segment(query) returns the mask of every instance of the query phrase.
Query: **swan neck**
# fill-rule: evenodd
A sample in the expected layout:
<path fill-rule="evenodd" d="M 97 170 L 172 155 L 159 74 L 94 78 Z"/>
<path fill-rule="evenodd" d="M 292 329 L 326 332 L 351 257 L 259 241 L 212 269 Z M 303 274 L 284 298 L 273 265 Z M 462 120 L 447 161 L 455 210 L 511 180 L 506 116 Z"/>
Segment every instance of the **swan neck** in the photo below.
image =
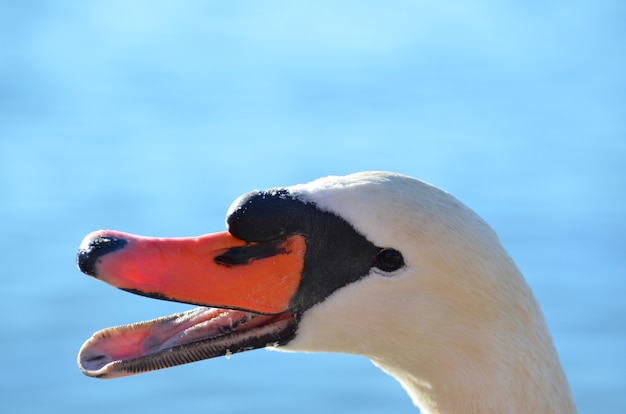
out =
<path fill-rule="evenodd" d="M 384 371 L 398 379 L 422 414 L 473 413 L 545 413 L 564 414 L 576 412 L 568 383 L 551 340 L 539 347 L 539 352 L 531 351 L 525 354 L 510 355 L 506 353 L 495 355 L 486 353 L 481 356 L 465 354 L 442 356 L 445 360 L 434 360 L 430 363 L 420 358 L 414 359 L 410 356 L 398 358 L 390 364 L 374 359 L 374 363 Z"/>

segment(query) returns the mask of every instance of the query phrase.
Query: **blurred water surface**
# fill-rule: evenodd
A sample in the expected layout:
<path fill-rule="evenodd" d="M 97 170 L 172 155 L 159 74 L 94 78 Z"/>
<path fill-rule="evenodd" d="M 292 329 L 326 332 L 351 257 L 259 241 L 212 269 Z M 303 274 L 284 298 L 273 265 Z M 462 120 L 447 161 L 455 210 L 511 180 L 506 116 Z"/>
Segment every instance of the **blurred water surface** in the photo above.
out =
<path fill-rule="evenodd" d="M 74 363 L 79 346 L 97 329 L 163 315 L 189 307 L 129 295 L 79 274 L 73 256 L 83 236 L 94 229 L 110 228 L 148 235 L 183 236 L 223 230 L 225 210 L 236 196 L 251 189 L 294 184 L 325 175 L 377 169 L 398 171 L 433 182 L 458 196 L 492 224 L 526 276 L 543 308 L 581 412 L 626 412 L 625 190 L 626 184 L 626 8 L 620 0 L 591 3 L 582 1 L 530 2 L 327 2 L 107 1 L 3 2 L 0 6 L 0 248 L 2 257 L 0 405 L 2 412 L 106 413 L 111 412 L 315 413 L 319 412 L 410 413 L 416 410 L 397 383 L 360 356 L 297 354 L 257 351 L 118 380 L 100 381 L 83 376 Z"/>

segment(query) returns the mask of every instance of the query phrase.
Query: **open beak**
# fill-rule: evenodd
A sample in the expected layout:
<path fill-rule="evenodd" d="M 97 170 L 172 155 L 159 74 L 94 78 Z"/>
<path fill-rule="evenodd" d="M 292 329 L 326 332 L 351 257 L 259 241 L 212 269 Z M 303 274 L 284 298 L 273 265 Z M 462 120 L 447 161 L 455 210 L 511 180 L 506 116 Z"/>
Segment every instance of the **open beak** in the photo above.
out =
<path fill-rule="evenodd" d="M 118 288 L 149 297 L 199 305 L 203 307 L 174 315 L 136 324 L 105 329 L 94 334 L 81 348 L 78 358 L 79 367 L 87 375 L 102 378 L 110 378 L 134 374 L 262 347 L 285 344 L 295 336 L 297 325 L 297 315 L 290 311 L 290 303 L 299 286 L 302 275 L 306 245 L 303 236 L 295 235 L 277 240 L 257 243 L 249 243 L 234 237 L 228 232 L 216 233 L 193 238 L 149 238 L 112 231 L 99 231 L 90 234 L 82 242 L 76 258 L 81 271 Z"/>

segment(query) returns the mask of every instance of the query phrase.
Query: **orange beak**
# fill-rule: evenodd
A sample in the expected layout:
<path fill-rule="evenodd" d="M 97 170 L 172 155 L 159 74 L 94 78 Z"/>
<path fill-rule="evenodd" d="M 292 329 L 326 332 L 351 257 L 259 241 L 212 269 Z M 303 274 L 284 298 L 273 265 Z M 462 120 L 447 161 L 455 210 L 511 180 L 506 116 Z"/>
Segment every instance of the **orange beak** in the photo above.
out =
<path fill-rule="evenodd" d="M 276 314 L 287 311 L 292 297 L 298 288 L 303 270 L 306 246 L 304 236 L 294 235 L 281 240 L 259 243 L 249 243 L 234 237 L 228 232 L 215 233 L 191 238 L 155 238 L 138 236 L 114 231 L 98 231 L 88 235 L 81 244 L 78 255 L 78 265 L 82 271 L 118 288 L 150 297 L 206 306 L 244 310 L 264 314 Z"/>
<path fill-rule="evenodd" d="M 98 231 L 87 236 L 81 244 L 77 258 L 79 268 L 85 273 L 119 288 L 145 296 L 206 306 L 173 315 L 135 324 L 110 328 L 97 332 L 82 346 L 78 358 L 79 367 L 87 375 L 100 378 L 111 378 L 134 374 L 263 347 L 284 344 L 293 338 L 296 332 L 298 316 L 290 308 L 291 299 L 298 290 L 302 276 L 306 246 L 304 236 L 296 235 L 273 241 L 248 243 L 225 232 L 190 238 L 149 238 L 111 231 Z"/>

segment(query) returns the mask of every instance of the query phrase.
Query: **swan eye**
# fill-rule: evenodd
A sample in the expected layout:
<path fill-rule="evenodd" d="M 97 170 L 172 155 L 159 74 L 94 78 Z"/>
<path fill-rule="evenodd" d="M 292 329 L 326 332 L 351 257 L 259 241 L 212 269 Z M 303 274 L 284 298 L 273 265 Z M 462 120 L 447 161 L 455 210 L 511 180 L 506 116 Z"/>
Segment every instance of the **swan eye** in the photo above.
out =
<path fill-rule="evenodd" d="M 374 264 L 377 268 L 386 272 L 392 272 L 401 268 L 405 265 L 404 259 L 401 253 L 394 249 L 382 249 L 374 258 Z"/>

